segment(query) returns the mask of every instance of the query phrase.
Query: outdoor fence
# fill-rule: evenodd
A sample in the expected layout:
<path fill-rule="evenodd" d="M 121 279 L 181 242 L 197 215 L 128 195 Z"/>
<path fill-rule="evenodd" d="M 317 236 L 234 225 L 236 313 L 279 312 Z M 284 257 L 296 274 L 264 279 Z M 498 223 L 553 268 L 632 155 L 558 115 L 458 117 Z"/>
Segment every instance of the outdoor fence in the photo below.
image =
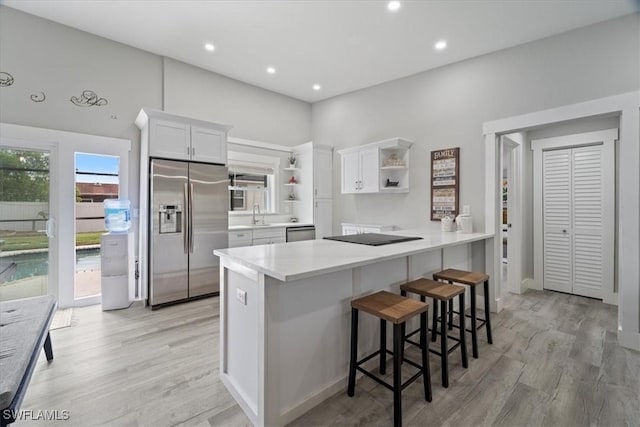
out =
<path fill-rule="evenodd" d="M 44 202 L 0 202 L 0 230 L 27 232 L 44 232 L 48 215 L 48 203 Z M 105 230 L 104 217 L 104 210 L 103 203 L 76 203 L 76 232 L 96 232 Z"/>

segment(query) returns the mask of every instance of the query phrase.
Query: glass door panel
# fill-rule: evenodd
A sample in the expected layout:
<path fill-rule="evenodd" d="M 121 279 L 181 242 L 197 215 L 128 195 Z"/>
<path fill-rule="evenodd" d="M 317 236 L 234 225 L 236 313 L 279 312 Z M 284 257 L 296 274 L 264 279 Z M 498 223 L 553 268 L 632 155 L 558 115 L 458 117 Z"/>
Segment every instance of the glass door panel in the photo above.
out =
<path fill-rule="evenodd" d="M 75 190 L 76 194 L 75 213 L 75 251 L 76 259 L 75 266 L 74 299 L 83 299 L 101 295 L 101 274 L 100 243 L 101 235 L 106 232 L 105 227 L 103 200 L 118 198 L 120 193 L 119 174 L 120 158 L 116 156 L 110 156 L 86 153 L 75 153 Z"/>
<path fill-rule="evenodd" d="M 13 149 L 2 147 L 0 151 L 0 301 L 4 301 L 48 294 L 49 260 L 49 239 L 47 231 L 49 227 L 50 155 L 48 151 Z"/>

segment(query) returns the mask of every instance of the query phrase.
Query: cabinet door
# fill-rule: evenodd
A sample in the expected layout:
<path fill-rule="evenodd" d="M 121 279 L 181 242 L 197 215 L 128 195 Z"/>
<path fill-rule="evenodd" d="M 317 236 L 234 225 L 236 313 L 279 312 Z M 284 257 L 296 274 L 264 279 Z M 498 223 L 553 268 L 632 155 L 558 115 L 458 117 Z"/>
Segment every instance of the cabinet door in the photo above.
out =
<path fill-rule="evenodd" d="M 358 192 L 360 178 L 359 169 L 359 151 L 342 155 L 342 176 L 341 189 L 343 194 L 354 193 Z"/>
<path fill-rule="evenodd" d="M 317 199 L 314 203 L 314 223 L 316 231 L 316 239 L 321 239 L 333 235 L 332 226 L 333 228 L 332 215 L 332 199 Z"/>
<path fill-rule="evenodd" d="M 227 164 L 226 146 L 225 133 L 216 129 L 207 128 L 203 127 L 191 126 L 191 160 L 212 163 Z"/>
<path fill-rule="evenodd" d="M 171 159 L 190 160 L 190 127 L 188 124 L 155 119 L 151 121 L 149 147 L 149 156 Z"/>
<path fill-rule="evenodd" d="M 360 188 L 359 193 L 378 192 L 379 190 L 379 184 L 378 180 L 379 174 L 379 151 L 377 147 L 359 151 L 360 179 Z"/>
<path fill-rule="evenodd" d="M 314 182 L 314 196 L 317 198 L 332 198 L 332 169 L 333 163 L 331 150 L 319 149 L 315 149 L 313 154 L 314 156 L 313 164 Z"/>

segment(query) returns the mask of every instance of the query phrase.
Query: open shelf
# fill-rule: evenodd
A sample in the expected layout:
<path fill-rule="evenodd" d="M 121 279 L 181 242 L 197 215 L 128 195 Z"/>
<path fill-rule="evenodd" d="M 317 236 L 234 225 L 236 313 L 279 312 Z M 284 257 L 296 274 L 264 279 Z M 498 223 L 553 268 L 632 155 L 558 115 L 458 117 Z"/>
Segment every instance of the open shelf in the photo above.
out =
<path fill-rule="evenodd" d="M 300 168 L 294 167 L 285 167 L 287 168 L 283 168 L 283 170 L 290 171 L 300 170 Z"/>

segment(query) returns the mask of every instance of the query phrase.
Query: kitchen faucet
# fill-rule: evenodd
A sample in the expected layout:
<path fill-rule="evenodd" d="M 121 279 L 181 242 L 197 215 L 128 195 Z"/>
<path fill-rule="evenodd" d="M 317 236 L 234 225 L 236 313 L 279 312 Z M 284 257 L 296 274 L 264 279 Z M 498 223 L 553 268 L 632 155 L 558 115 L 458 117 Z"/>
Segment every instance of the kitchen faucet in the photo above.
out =
<path fill-rule="evenodd" d="M 259 220 L 256 215 L 256 211 L 257 209 L 257 214 L 260 215 L 260 207 L 258 203 L 254 203 L 256 204 L 253 204 L 252 223 L 254 225 L 258 224 Z"/>

